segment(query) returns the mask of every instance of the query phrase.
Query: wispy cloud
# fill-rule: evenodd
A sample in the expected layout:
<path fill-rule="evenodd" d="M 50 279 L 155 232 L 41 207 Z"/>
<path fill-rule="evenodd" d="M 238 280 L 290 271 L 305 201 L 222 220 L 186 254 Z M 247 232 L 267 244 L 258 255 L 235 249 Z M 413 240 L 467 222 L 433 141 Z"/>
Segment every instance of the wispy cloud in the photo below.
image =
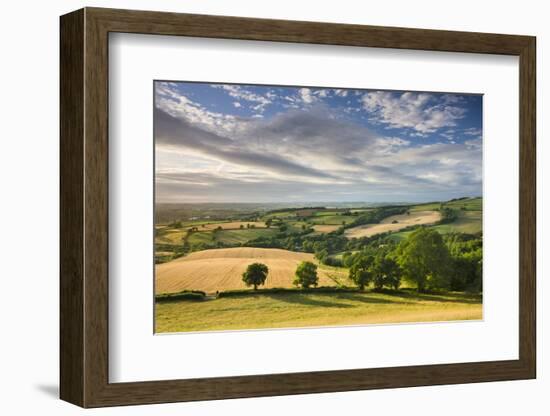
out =
<path fill-rule="evenodd" d="M 464 108 L 451 105 L 448 97 L 454 97 L 450 95 L 440 98 L 428 93 L 414 93 L 410 92 L 400 93 L 381 91 L 373 91 L 363 95 L 362 100 L 364 109 L 368 112 L 372 120 L 385 124 L 391 128 L 408 128 L 422 134 L 435 132 L 439 129 L 446 127 L 456 126 L 458 120 L 463 118 L 465 112 Z M 451 98 L 450 102 L 457 102 Z"/>
<path fill-rule="evenodd" d="M 241 87 L 236 85 L 216 84 L 212 84 L 212 88 L 221 88 L 229 93 L 230 96 L 239 100 L 243 100 L 254 103 L 256 104 L 252 107 L 257 111 L 263 111 L 266 106 L 272 103 L 271 99 L 268 98 L 269 92 L 265 96 L 253 93 Z"/>
<path fill-rule="evenodd" d="M 178 85 L 158 83 L 156 87 L 155 138 L 157 153 L 157 197 L 164 201 L 282 201 L 300 197 L 303 201 L 328 200 L 417 200 L 480 194 L 481 190 L 481 126 L 475 120 L 466 118 L 467 106 L 461 98 L 423 93 L 397 93 L 327 89 L 218 86 L 213 89 L 227 97 L 227 108 L 214 98 L 202 99 L 200 86 L 194 85 L 186 89 Z M 260 104 L 265 111 L 252 109 Z M 375 121 L 364 119 L 364 113 Z"/>

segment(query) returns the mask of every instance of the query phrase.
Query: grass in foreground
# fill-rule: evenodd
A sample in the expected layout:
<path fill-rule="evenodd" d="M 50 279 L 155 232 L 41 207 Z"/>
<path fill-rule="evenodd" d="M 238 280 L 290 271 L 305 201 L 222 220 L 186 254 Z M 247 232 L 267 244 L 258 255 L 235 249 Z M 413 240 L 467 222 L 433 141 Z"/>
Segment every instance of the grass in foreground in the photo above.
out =
<path fill-rule="evenodd" d="M 464 320 L 473 320 L 482 319 L 482 307 L 481 296 L 461 293 L 450 293 L 442 295 L 422 294 L 406 291 L 401 291 L 389 294 L 368 292 L 362 293 L 301 294 L 276 294 L 241 296 L 236 298 L 223 298 L 198 302 L 182 301 L 156 304 L 156 332 L 176 332 L 273 328 L 391 323 Z"/>

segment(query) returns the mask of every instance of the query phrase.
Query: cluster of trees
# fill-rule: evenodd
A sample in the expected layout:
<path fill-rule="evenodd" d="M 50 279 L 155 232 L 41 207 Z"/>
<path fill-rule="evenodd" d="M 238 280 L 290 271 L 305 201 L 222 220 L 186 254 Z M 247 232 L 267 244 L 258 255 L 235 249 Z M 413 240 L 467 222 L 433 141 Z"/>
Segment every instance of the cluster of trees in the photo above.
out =
<path fill-rule="evenodd" d="M 438 223 L 443 224 L 450 223 L 456 220 L 458 216 L 456 210 L 453 209 L 448 207 L 441 207 L 440 209 L 441 219 Z"/>
<path fill-rule="evenodd" d="M 169 224 L 169 226 L 173 228 L 179 229 L 183 227 L 183 225 L 181 221 L 175 221 Z"/>
<path fill-rule="evenodd" d="M 343 257 L 343 264 L 350 269 L 349 278 L 361 289 L 371 284 L 375 289 L 381 289 L 385 287 L 397 290 L 403 279 L 417 288 L 419 292 L 430 290 L 481 291 L 482 287 L 482 241 L 480 237 L 466 234 L 450 234 L 444 237 L 435 230 L 425 227 L 421 227 L 412 232 L 408 238 L 397 244 L 388 239 L 371 243 L 355 254 L 345 253 Z"/>
<path fill-rule="evenodd" d="M 460 291 L 468 290 L 477 291 L 482 291 L 482 239 L 478 236 L 466 234 L 448 234 L 443 238 L 448 248 L 452 262 L 452 272 L 450 276 L 449 286 L 451 290 Z"/>
<path fill-rule="evenodd" d="M 317 265 L 308 261 L 302 261 L 297 267 L 293 284 L 302 288 L 316 287 L 318 284 Z M 258 290 L 258 286 L 264 285 L 269 272 L 268 266 L 262 263 L 253 263 L 248 266 L 246 270 L 242 275 L 242 279 L 247 287 L 253 286 L 254 290 Z"/>
<path fill-rule="evenodd" d="M 247 223 L 246 226 L 247 229 L 253 228 L 252 229 L 256 228 L 256 225 L 254 224 Z M 244 224 L 240 224 L 239 228 L 242 229 L 246 228 L 245 227 Z M 222 228 L 220 227 L 219 227 L 220 229 Z"/>
<path fill-rule="evenodd" d="M 369 285 L 379 290 L 385 288 L 398 290 L 403 280 L 409 282 L 420 292 L 431 290 L 482 291 L 482 237 L 465 234 L 449 234 L 444 237 L 435 230 L 424 227 L 416 229 L 407 239 L 395 244 L 391 239 L 378 239 L 367 245 L 355 253 L 345 252 L 342 262 L 349 270 L 349 279 L 362 291 Z M 316 287 L 318 283 L 317 265 L 306 261 L 299 264 L 295 273 L 294 285 L 304 288 Z M 267 265 L 260 263 L 252 263 L 243 274 L 243 280 L 247 286 L 253 286 L 255 290 L 265 283 L 269 271 Z M 318 259 L 323 260 L 329 253 L 324 249 L 316 253 Z"/>
<path fill-rule="evenodd" d="M 350 268 L 349 275 L 350 280 L 356 284 L 361 291 L 368 285 L 372 283 L 375 289 L 380 289 L 387 287 L 398 290 L 401 282 L 402 270 L 395 259 L 382 253 L 380 253 L 375 256 L 368 254 L 358 256 Z"/>

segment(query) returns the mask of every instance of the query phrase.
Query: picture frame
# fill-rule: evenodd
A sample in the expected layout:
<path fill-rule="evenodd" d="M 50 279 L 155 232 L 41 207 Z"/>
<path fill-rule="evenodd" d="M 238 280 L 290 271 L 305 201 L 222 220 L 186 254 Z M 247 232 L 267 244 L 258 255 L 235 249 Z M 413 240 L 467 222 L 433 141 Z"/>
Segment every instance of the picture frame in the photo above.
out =
<path fill-rule="evenodd" d="M 96 407 L 329 392 L 527 379 L 536 378 L 536 89 L 536 39 L 529 36 L 509 35 L 277 20 L 93 8 L 85 8 L 60 17 L 60 144 L 60 396 L 62 400 L 84 407 Z M 519 57 L 519 242 L 519 360 L 509 360 L 289 373 L 117 383 L 109 383 L 109 214 L 108 209 L 109 169 L 108 158 L 109 32 L 162 35 L 398 49 L 508 55 Z"/>

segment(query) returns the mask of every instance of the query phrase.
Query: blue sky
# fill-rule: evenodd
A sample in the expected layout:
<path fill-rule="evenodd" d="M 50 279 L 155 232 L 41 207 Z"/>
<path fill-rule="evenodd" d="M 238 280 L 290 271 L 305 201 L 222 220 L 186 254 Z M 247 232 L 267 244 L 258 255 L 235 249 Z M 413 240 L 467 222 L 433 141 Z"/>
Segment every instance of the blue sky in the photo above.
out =
<path fill-rule="evenodd" d="M 157 202 L 387 202 L 444 200 L 456 197 L 481 195 L 482 117 L 482 95 L 371 90 L 156 81 L 155 86 L 155 133 Z"/>

